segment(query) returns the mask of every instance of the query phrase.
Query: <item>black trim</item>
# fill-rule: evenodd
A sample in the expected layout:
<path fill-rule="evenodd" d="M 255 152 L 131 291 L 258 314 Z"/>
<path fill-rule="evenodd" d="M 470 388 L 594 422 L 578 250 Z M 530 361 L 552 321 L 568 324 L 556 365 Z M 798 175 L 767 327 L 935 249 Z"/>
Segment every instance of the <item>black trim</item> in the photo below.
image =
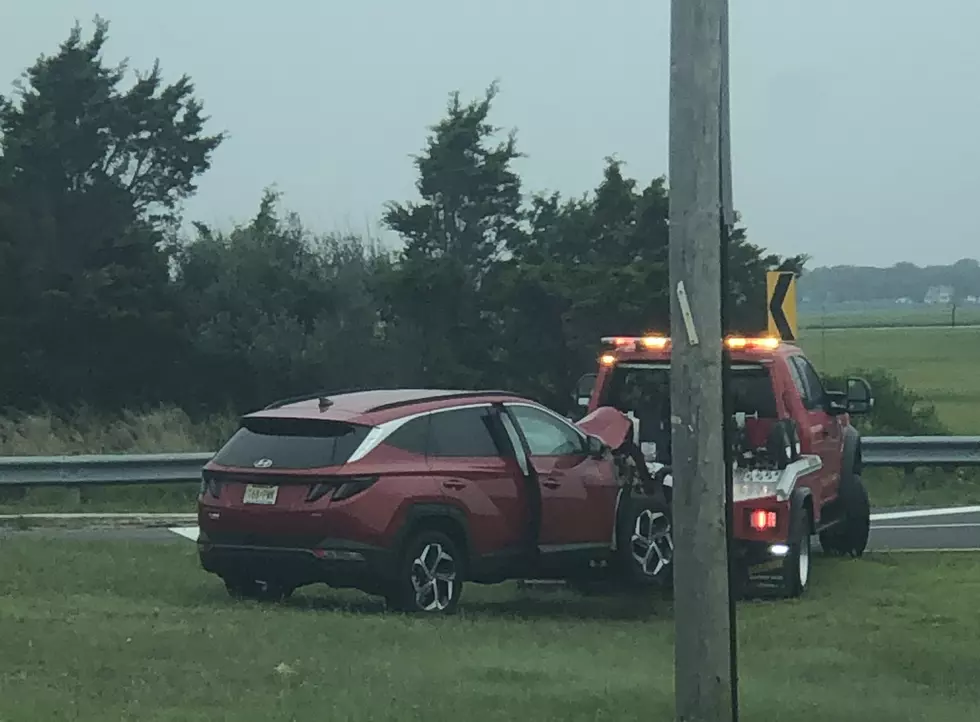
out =
<path fill-rule="evenodd" d="M 217 543 L 202 531 L 197 544 L 199 560 L 204 570 L 227 579 L 245 576 L 268 581 L 274 579 L 294 588 L 320 582 L 339 588 L 355 588 L 371 593 L 381 593 L 384 588 L 386 571 L 392 566 L 391 552 L 371 545 L 336 539 L 321 539 L 315 547 L 271 546 L 259 544 L 243 544 Z M 336 559 L 317 557 L 317 549 L 340 552 L 358 552 L 364 559 Z"/>
<path fill-rule="evenodd" d="M 797 527 L 797 516 L 796 511 L 804 507 L 806 499 L 810 499 L 812 505 L 812 492 L 810 488 L 801 486 L 797 486 L 794 490 L 790 502 L 790 523 L 788 533 L 788 543 L 794 543 L 800 538 L 800 531 Z M 810 519 L 811 532 L 815 531 L 815 524 L 813 519 Z"/>
<path fill-rule="evenodd" d="M 408 508 L 405 521 L 395 534 L 391 547 L 395 554 L 400 554 L 410 536 L 418 530 L 427 520 L 436 519 L 450 519 L 460 527 L 464 540 L 466 559 L 467 563 L 472 562 L 473 554 L 472 539 L 468 522 L 465 513 L 459 508 L 449 503 L 434 502 L 413 504 Z M 394 568 L 388 572 L 394 574 Z"/>

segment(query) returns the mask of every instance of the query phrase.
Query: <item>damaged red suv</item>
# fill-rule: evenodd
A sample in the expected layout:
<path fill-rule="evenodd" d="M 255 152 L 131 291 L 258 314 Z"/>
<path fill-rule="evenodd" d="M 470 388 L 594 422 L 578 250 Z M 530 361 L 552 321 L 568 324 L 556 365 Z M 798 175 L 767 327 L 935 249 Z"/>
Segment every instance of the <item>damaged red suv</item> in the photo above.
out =
<path fill-rule="evenodd" d="M 631 421 L 616 409 L 601 408 L 576 424 L 535 402 L 507 392 L 388 389 L 287 400 L 243 417 L 240 428 L 204 468 L 199 505 L 199 558 L 204 569 L 221 577 L 233 597 L 283 599 L 300 586 L 316 583 L 359 589 L 386 597 L 389 607 L 403 611 L 448 613 L 457 609 L 463 582 L 496 583 L 509 579 L 544 578 L 588 581 L 611 578 L 634 585 L 666 585 L 672 578 L 670 522 L 660 480 L 651 477 L 632 443 Z"/>

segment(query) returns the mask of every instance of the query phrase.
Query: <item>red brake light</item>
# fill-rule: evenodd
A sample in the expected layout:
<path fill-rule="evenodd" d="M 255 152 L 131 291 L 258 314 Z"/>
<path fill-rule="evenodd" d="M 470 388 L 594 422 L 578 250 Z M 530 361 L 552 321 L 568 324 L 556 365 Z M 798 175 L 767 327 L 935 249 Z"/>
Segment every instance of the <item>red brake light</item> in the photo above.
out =
<path fill-rule="evenodd" d="M 750 515 L 750 526 L 757 531 L 762 531 L 775 529 L 777 524 L 777 517 L 776 512 L 759 509 L 752 511 Z"/>

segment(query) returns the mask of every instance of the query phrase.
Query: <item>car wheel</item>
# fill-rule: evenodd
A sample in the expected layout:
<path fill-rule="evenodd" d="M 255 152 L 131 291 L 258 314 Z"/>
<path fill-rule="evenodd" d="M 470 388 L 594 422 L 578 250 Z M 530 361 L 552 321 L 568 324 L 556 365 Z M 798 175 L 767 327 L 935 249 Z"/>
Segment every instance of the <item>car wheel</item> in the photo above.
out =
<path fill-rule="evenodd" d="M 441 531 L 425 530 L 413 536 L 409 541 L 395 571 L 396 576 L 386 597 L 387 604 L 392 610 L 409 613 L 440 614 L 446 615 L 456 613 L 462 589 L 462 555 L 456 543 Z"/>
<path fill-rule="evenodd" d="M 294 589 L 282 583 L 248 579 L 244 578 L 224 578 L 225 586 L 228 593 L 234 599 L 270 602 L 280 602 L 290 597 Z"/>
<path fill-rule="evenodd" d="M 861 557 L 866 549 L 870 533 L 870 501 L 867 490 L 860 476 L 854 475 L 849 481 L 841 486 L 840 499 L 843 510 L 843 520 L 820 535 L 822 549 L 832 555 Z"/>
<path fill-rule="evenodd" d="M 621 516 L 621 523 L 618 532 L 618 552 L 626 569 L 627 582 L 639 586 L 670 587 L 673 581 L 673 539 L 672 518 L 669 506 L 662 498 L 637 495 L 628 498 L 626 513 Z"/>
<path fill-rule="evenodd" d="M 797 538 L 789 544 L 789 550 L 782 561 L 782 581 L 781 588 L 782 596 L 789 598 L 798 597 L 805 593 L 809 585 L 812 555 L 811 551 L 812 531 L 808 514 L 805 508 L 801 506 L 794 511 L 795 518 L 791 527 L 797 529 Z"/>

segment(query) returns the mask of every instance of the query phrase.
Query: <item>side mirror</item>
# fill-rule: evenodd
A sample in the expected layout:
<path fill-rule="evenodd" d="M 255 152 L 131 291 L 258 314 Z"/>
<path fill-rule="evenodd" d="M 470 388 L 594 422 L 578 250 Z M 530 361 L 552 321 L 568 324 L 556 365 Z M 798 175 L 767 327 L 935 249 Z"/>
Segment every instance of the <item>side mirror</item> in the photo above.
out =
<path fill-rule="evenodd" d="M 866 414 L 871 412 L 874 406 L 874 397 L 870 386 L 866 380 L 858 377 L 851 377 L 847 379 L 847 390 L 845 396 L 845 403 L 848 414 Z"/>
<path fill-rule="evenodd" d="M 598 375 L 594 373 L 583 374 L 577 382 L 572 397 L 576 405 L 583 408 L 587 407 Z"/>

